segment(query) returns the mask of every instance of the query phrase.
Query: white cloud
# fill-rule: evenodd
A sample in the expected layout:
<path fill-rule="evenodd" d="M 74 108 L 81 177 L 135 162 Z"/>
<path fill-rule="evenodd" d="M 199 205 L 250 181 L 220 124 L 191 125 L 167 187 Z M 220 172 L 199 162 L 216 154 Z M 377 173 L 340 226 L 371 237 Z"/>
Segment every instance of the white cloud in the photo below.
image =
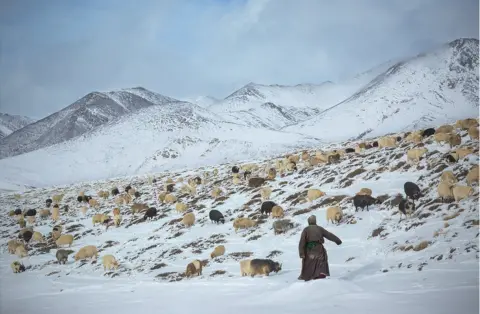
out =
<path fill-rule="evenodd" d="M 10 2 L 0 14 L 0 33 L 2 47 L 0 93 L 0 111 L 23 114 L 40 117 L 61 109 L 90 91 L 140 85 L 172 97 L 183 97 L 209 94 L 221 98 L 250 81 L 269 84 L 319 83 L 326 80 L 336 81 L 342 76 L 353 75 L 392 58 L 415 54 L 439 44 L 461 37 L 478 37 L 478 1 L 468 0 L 361 0 L 283 0 L 215 1 L 169 0 L 163 1 L 145 0 L 140 2 L 118 1 L 87 1 L 82 5 L 51 0 L 48 5 L 27 1 Z"/>

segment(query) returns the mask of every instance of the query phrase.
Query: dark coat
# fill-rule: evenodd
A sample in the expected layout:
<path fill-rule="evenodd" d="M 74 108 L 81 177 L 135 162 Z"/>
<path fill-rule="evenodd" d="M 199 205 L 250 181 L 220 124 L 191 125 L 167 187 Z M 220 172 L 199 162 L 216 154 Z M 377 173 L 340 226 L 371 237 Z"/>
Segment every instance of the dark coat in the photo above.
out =
<path fill-rule="evenodd" d="M 343 242 L 339 238 L 322 227 L 316 225 L 316 220 L 315 216 L 311 216 L 308 220 L 309 224 L 302 232 L 299 243 L 299 255 L 302 260 L 302 268 L 300 277 L 298 279 L 307 281 L 312 279 L 325 278 L 326 276 L 330 276 L 327 253 L 323 245 L 325 238 L 339 245 Z"/>

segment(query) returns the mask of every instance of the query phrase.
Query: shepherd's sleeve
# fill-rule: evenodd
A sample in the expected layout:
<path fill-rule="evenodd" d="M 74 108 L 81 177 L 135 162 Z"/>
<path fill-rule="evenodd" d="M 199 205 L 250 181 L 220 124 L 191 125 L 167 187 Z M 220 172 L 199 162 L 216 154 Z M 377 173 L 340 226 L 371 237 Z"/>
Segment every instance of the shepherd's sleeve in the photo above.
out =
<path fill-rule="evenodd" d="M 299 243 L 299 254 L 300 258 L 304 258 L 305 256 L 305 249 L 307 241 L 307 234 L 306 229 L 304 229 L 301 234 L 301 235 Z"/>
<path fill-rule="evenodd" d="M 322 232 L 324 237 L 331 241 L 337 243 L 335 244 L 340 245 L 342 242 L 337 236 L 323 228 Z"/>

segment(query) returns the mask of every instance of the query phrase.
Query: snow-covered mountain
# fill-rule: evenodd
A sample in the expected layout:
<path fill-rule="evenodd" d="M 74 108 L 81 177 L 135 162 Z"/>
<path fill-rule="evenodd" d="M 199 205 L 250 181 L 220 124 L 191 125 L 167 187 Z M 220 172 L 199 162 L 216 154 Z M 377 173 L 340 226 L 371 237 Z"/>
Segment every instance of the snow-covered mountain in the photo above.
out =
<path fill-rule="evenodd" d="M 392 65 L 395 61 L 389 61 L 337 84 L 329 81 L 319 84 L 299 84 L 294 86 L 280 85 L 268 85 L 256 84 L 251 82 L 220 101 L 210 105 L 208 109 L 221 115 L 228 121 L 240 123 L 250 126 L 263 127 L 278 129 L 301 122 L 346 99 Z"/>
<path fill-rule="evenodd" d="M 0 179 L 3 183 L 36 186 L 45 186 L 72 183 L 71 179 L 90 180 L 172 169 L 192 167 L 278 154 L 285 150 L 316 145 L 320 143 L 318 139 L 297 134 L 248 127 L 238 124 L 223 121 L 220 116 L 191 103 L 178 102 L 173 105 L 151 106 L 121 117 L 117 120 L 103 125 L 89 132 L 65 142 L 17 156 L 0 160 Z"/>
<path fill-rule="evenodd" d="M 44 185 L 64 180 L 65 176 L 49 173 L 47 181 L 44 172 L 58 164 L 68 165 L 72 172 L 80 165 L 89 168 L 82 170 L 84 180 L 139 173 L 146 171 L 187 167 L 251 158 L 270 151 L 275 154 L 295 146 L 312 145 L 320 140 L 326 142 L 365 137 L 452 122 L 457 119 L 478 116 L 479 103 L 478 94 L 478 39 L 459 39 L 424 54 L 400 61 L 390 61 L 352 78 L 338 83 L 326 82 L 320 85 L 306 84 L 291 86 L 248 84 L 227 97 L 206 107 L 170 98 L 139 88 L 90 94 L 57 113 L 13 133 L 0 141 L 0 157 L 13 156 L 25 152 L 29 153 L 0 161 L 0 171 L 10 184 Z M 92 163 L 103 165 L 97 172 L 87 166 Z M 28 176 L 22 181 L 16 173 Z"/>
<path fill-rule="evenodd" d="M 94 129 L 106 123 L 114 120 L 128 113 L 132 113 L 139 109 L 157 105 L 172 104 L 180 102 L 172 98 L 157 94 L 140 87 L 123 90 L 103 92 L 93 92 L 83 97 L 67 107 L 47 117 L 16 131 L 0 140 L 0 158 L 4 158 L 17 155 L 59 143 L 74 138 Z"/>
<path fill-rule="evenodd" d="M 34 122 L 34 120 L 30 118 L 25 116 L 5 114 L 6 113 L 0 113 L 0 139 Z"/>
<path fill-rule="evenodd" d="M 240 123 L 249 126 L 277 129 L 303 121 L 312 115 L 319 113 L 323 107 L 327 108 L 337 103 L 342 100 L 350 94 L 351 90 L 341 92 L 331 81 L 320 85 L 305 84 L 294 86 L 272 85 L 263 85 L 250 83 L 228 96 L 224 100 L 214 103 L 206 108 L 221 115 L 225 120 Z"/>
<path fill-rule="evenodd" d="M 479 41 L 475 39 L 458 39 L 435 50 L 395 64 L 379 75 L 368 84 L 345 100 L 325 110 L 321 113 L 303 122 L 283 128 L 284 131 L 299 132 L 310 135 L 327 134 L 329 140 L 344 140 L 350 138 L 370 137 L 391 132 L 397 132 L 408 129 L 417 129 L 423 127 L 450 122 L 468 117 L 478 117 L 479 103 L 478 89 L 479 81 Z"/>

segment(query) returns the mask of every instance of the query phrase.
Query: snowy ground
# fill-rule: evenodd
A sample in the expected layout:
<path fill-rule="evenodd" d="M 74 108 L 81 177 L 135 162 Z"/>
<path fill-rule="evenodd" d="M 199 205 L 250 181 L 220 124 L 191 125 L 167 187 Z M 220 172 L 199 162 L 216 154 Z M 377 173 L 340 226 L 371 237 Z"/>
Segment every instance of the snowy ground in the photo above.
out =
<path fill-rule="evenodd" d="M 322 165 L 308 170 L 299 165 L 300 171 L 267 183 L 273 190 L 271 198 L 285 209 L 286 217 L 298 226 L 284 234 L 274 235 L 271 225 L 275 219 L 258 214 L 261 202 L 258 189 L 232 184 L 229 172 L 232 165 L 219 167 L 219 177 L 212 177 L 199 187 L 197 197 L 187 196 L 177 192 L 182 183 L 177 183 L 175 194 L 196 216 L 195 226 L 186 229 L 178 220 L 183 216 L 172 205 L 162 204 L 155 200 L 155 191 L 161 188 L 168 176 L 176 180 L 214 169 L 155 175 L 159 180 L 158 186 L 149 184 L 146 176 L 76 184 L 65 188 L 58 187 L 28 190 L 16 201 L 11 193 L 0 195 L 2 207 L 0 273 L 0 313 L 11 313 L 94 312 L 130 313 L 135 310 L 174 313 L 196 312 L 201 313 L 266 313 L 294 313 L 311 310 L 327 313 L 467 313 L 479 313 L 478 185 L 473 196 L 461 201 L 442 204 L 437 198 L 436 187 L 443 170 L 452 170 L 461 184 L 465 184 L 465 175 L 474 164 L 478 164 L 478 142 L 473 142 L 462 132 L 462 146 L 469 145 L 475 147 L 475 153 L 455 164 L 447 164 L 441 156 L 450 149 L 425 140 L 428 157 L 415 166 L 408 166 L 405 153 L 412 145 L 403 143 L 395 149 L 370 149 L 362 155 L 346 154 L 338 165 Z M 68 204 L 71 209 L 61 217 L 65 233 L 76 236 L 72 248 L 74 252 L 86 245 L 96 245 L 100 252 L 98 262 L 74 262 L 72 254 L 65 266 L 55 262 L 56 247 L 51 244 L 32 244 L 28 257 L 20 260 L 27 268 L 26 272 L 13 275 L 10 265 L 17 257 L 7 253 L 6 242 L 16 236 L 19 229 L 13 218 L 5 216 L 7 211 L 19 207 L 23 209 L 42 207 L 45 199 L 61 191 L 66 193 L 61 205 Z M 152 221 L 135 223 L 140 216 L 133 217 L 127 204 L 120 207 L 124 221 L 119 228 L 92 227 L 91 216 L 96 213 L 110 213 L 114 205 L 113 198 L 100 201 L 100 209 L 90 209 L 84 218 L 76 199 L 80 190 L 96 197 L 96 191 L 117 186 L 122 190 L 128 183 L 143 194 L 138 201 L 158 208 L 159 216 Z M 314 282 L 299 282 L 300 262 L 298 255 L 299 234 L 310 214 L 316 214 L 318 223 L 342 239 L 343 244 L 339 246 L 327 241 L 331 278 Z M 403 194 L 403 184 L 407 181 L 416 182 L 426 194 L 418 203 L 417 211 L 411 219 L 399 221 L 397 194 Z M 240 277 L 239 261 L 246 258 L 269 258 L 282 263 L 282 270 L 267 277 Z M 356 213 L 350 198 L 363 187 L 371 188 L 374 196 L 382 200 L 382 204 Z M 325 210 L 337 201 L 344 211 L 345 218 L 340 225 L 326 224 Z M 258 227 L 234 233 L 232 219 L 243 215 L 258 221 Z M 183 276 L 186 265 L 195 258 L 205 262 L 202 276 L 188 279 Z M 103 254 L 114 254 L 122 265 L 118 270 L 104 272 L 101 262 Z M 301 202 L 308 188 L 319 188 L 328 195 L 309 203 Z M 226 224 L 215 225 L 208 220 L 209 209 L 218 209 L 226 216 Z M 55 224 L 50 219 L 37 221 L 34 229 L 47 237 Z M 226 246 L 226 255 L 211 260 L 209 254 L 218 243 Z M 213 186 L 223 187 L 226 197 L 214 201 L 210 195 Z M 402 246 L 416 245 L 427 240 L 429 246 L 422 250 L 402 250 Z"/>
<path fill-rule="evenodd" d="M 316 311 L 327 314 L 334 313 L 356 313 L 360 314 L 375 313 L 433 313 L 440 314 L 463 313 L 478 313 L 478 264 L 472 263 L 461 269 L 451 269 L 444 267 L 426 270 L 420 273 L 407 271 L 370 275 L 366 278 L 344 278 L 335 276 L 327 280 L 312 282 L 295 281 L 299 269 L 286 270 L 284 274 L 267 278 L 251 278 L 247 277 L 224 280 L 206 279 L 192 280 L 176 283 L 163 283 L 148 281 L 134 281 L 127 279 L 107 279 L 97 276 L 71 276 L 58 280 L 53 280 L 33 274 L 25 273 L 15 279 L 14 286 L 2 285 L 0 300 L 2 313 L 61 313 L 66 311 L 71 314 L 84 313 L 132 313 L 139 311 L 149 313 L 155 309 L 167 313 L 188 313 L 192 311 L 199 313 L 253 313 L 300 313 L 304 311 Z M 10 271 L 2 271 L 2 278 L 13 276 Z M 359 277 L 368 275 L 368 270 L 363 270 Z M 338 267 L 334 267 L 333 271 L 339 271 Z"/>

